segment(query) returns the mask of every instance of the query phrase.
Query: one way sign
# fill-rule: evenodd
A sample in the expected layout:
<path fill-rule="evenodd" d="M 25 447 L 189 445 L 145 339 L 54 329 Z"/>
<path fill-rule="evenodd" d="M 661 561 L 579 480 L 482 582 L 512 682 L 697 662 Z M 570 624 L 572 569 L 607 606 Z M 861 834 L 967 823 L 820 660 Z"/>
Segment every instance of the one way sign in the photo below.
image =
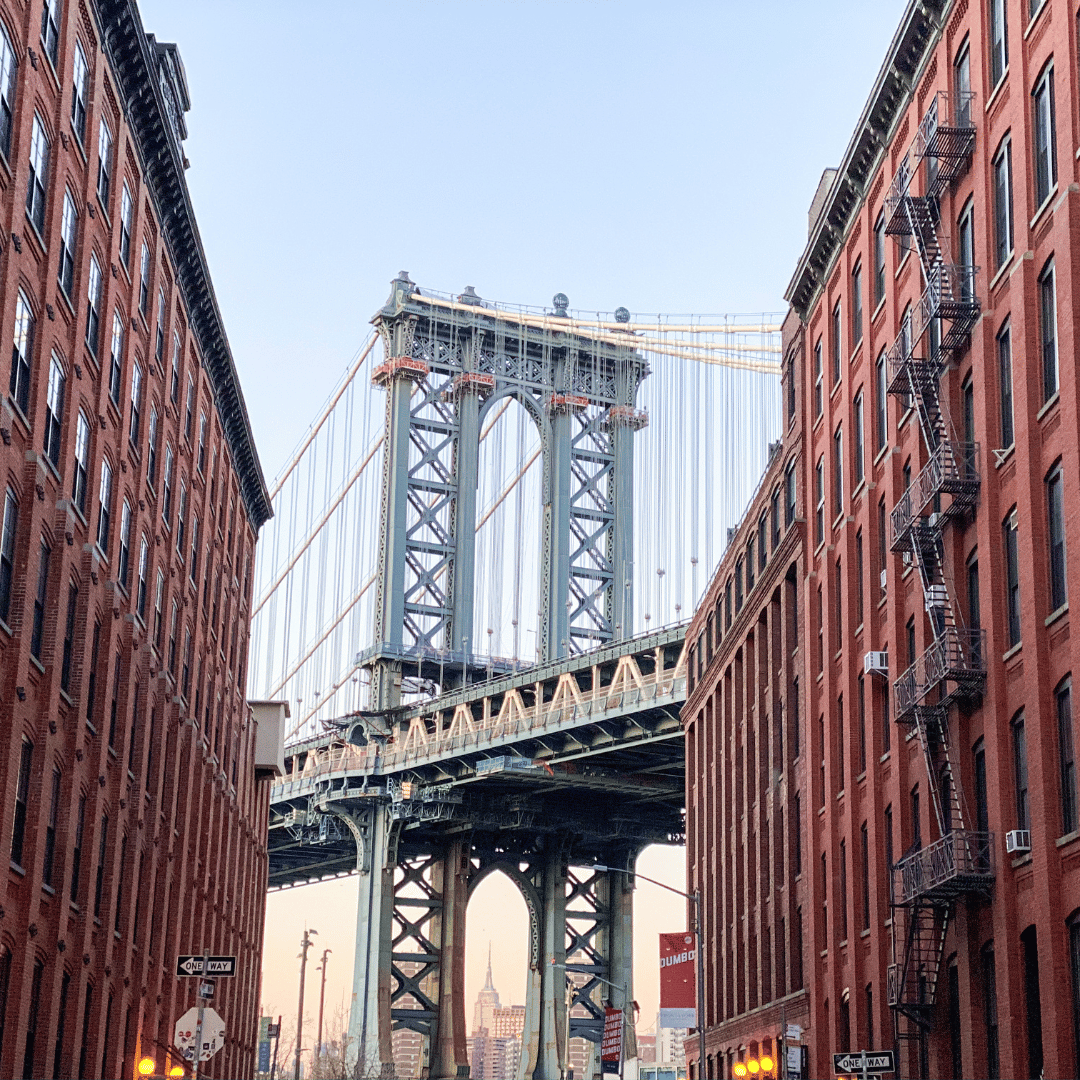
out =
<path fill-rule="evenodd" d="M 834 1074 L 856 1075 L 870 1073 L 890 1073 L 895 1071 L 894 1059 L 892 1051 L 863 1051 L 837 1054 L 833 1054 L 833 1068 Z"/>
<path fill-rule="evenodd" d="M 211 956 L 206 958 L 206 968 L 204 972 L 204 958 L 200 955 L 182 955 L 177 958 L 176 976 L 195 976 L 231 977 L 236 975 L 236 956 Z"/>

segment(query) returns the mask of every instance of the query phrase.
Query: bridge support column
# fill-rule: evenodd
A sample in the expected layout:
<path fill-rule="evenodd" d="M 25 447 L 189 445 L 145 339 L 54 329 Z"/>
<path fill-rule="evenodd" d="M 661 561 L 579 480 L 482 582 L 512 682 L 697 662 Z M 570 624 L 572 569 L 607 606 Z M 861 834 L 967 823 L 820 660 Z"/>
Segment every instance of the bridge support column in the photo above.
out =
<path fill-rule="evenodd" d="M 441 914 L 436 918 L 435 933 L 439 946 L 438 1020 L 431 1055 L 429 1076 L 434 1080 L 451 1080 L 468 1076 L 469 1066 L 466 1039 L 464 972 L 465 924 L 468 895 L 469 846 L 459 839 L 449 845 L 433 876 L 433 885 L 442 898 Z"/>
<path fill-rule="evenodd" d="M 370 809 L 365 848 L 359 855 L 359 889 L 352 997 L 349 1024 L 349 1052 L 355 1052 L 356 1076 L 393 1076 L 393 1061 L 390 1013 L 393 889 L 395 863 L 390 850 L 389 806 L 377 805 Z"/>
<path fill-rule="evenodd" d="M 569 614 L 567 605 L 570 597 L 571 493 L 571 431 L 572 417 L 564 408 L 548 405 L 548 437 L 543 446 L 544 476 L 543 535 L 541 606 L 541 659 L 546 662 L 567 656 L 569 652 Z M 563 385 L 566 362 L 564 358 L 559 362 L 556 386 Z"/>
<path fill-rule="evenodd" d="M 610 559 L 612 568 L 611 627 L 613 640 L 629 639 L 634 633 L 633 618 L 634 566 L 633 533 L 634 463 L 634 428 L 630 423 L 612 423 L 613 469 L 608 491 L 614 514 L 611 535 Z"/>
<path fill-rule="evenodd" d="M 479 391 L 463 388 L 459 393 L 457 405 L 458 430 L 454 466 L 457 487 L 454 526 L 455 555 L 452 567 L 450 633 L 449 649 L 456 652 L 471 646 L 474 653 L 478 643 L 473 635 L 473 613 L 475 578 L 475 542 L 479 444 Z"/>
<path fill-rule="evenodd" d="M 567 870 L 563 854 L 556 847 L 546 854 L 540 880 L 542 904 L 539 931 L 540 943 L 538 968 L 531 971 L 526 992 L 526 1011 L 519 1076 L 533 1080 L 559 1080 L 563 1076 L 567 1055 L 566 949 L 565 924 Z"/>
<path fill-rule="evenodd" d="M 627 875 L 609 872 L 606 876 L 609 907 L 609 932 L 607 946 L 607 956 L 611 982 L 621 990 L 614 992 L 613 998 L 624 1011 L 624 1041 L 623 1052 L 624 1060 L 632 1053 L 636 1058 L 636 1038 L 633 1034 L 635 1019 L 633 1009 L 634 992 L 633 983 L 633 894 L 632 880 Z"/>

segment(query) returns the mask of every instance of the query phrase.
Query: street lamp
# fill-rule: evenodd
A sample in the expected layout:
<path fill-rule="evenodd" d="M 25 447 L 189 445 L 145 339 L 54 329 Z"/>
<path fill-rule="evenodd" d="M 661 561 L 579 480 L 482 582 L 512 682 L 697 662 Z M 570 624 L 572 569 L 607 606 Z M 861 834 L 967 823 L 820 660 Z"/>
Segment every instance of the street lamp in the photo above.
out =
<path fill-rule="evenodd" d="M 317 935 L 317 931 L 305 929 L 301 944 L 302 951 L 300 955 L 301 963 L 298 1015 L 295 1062 L 294 1080 L 300 1080 L 302 1036 L 305 981 L 307 954 L 308 950 L 314 943 L 311 939 L 311 935 Z"/>
<path fill-rule="evenodd" d="M 705 1077 L 706 1067 L 703 999 L 704 985 L 703 954 L 701 931 L 700 900 L 700 890 L 689 893 L 659 881 L 626 869 L 598 864 L 594 864 L 591 869 L 595 872 L 616 872 L 632 877 L 636 877 L 690 900 L 694 906 L 694 922 L 693 931 L 696 943 L 696 977 L 695 998 L 697 1017 L 699 1062 L 698 1077 Z"/>
<path fill-rule="evenodd" d="M 320 1060 L 322 1043 L 324 1006 L 326 975 L 328 957 L 333 950 L 327 948 L 324 951 L 319 969 L 322 974 L 318 1026 L 318 1031 L 317 1042 L 315 1050 L 315 1059 L 316 1063 Z"/>
<path fill-rule="evenodd" d="M 626 1048 L 626 1030 L 628 1013 L 632 1005 L 629 994 L 628 984 L 617 984 L 600 976 L 589 970 L 583 970 L 581 965 L 571 967 L 566 964 L 557 964 L 553 958 L 550 965 L 554 968 L 560 968 L 566 972 L 579 972 L 587 977 L 591 981 L 596 981 L 621 991 L 623 998 L 623 1006 L 622 1010 L 623 1020 L 622 1050 L 620 1054 L 620 1064 L 619 1077 L 623 1077 L 623 1054 Z"/>

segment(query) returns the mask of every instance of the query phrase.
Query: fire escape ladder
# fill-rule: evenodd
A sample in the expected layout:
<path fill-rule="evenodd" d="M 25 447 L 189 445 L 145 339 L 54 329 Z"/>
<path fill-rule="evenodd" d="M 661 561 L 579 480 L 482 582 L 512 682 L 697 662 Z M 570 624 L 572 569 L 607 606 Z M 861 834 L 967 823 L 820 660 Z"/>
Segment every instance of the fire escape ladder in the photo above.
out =
<path fill-rule="evenodd" d="M 949 713 L 953 700 L 981 692 L 986 677 L 981 632 L 964 629 L 953 602 L 945 562 L 945 530 L 951 520 L 974 508 L 980 488 L 978 444 L 957 441 L 940 393 L 940 378 L 947 359 L 965 348 L 981 308 L 975 292 L 975 266 L 946 263 L 940 232 L 939 197 L 968 166 L 975 138 L 970 95 L 956 95 L 951 113 L 948 93 L 935 94 L 886 194 L 886 231 L 917 250 L 924 282 L 922 295 L 903 320 L 899 335 L 887 355 L 888 389 L 915 409 L 928 458 L 892 512 L 892 551 L 905 553 L 918 570 L 933 637 L 931 645 L 894 681 L 895 720 L 916 729 L 922 748 L 939 838 L 924 847 L 919 840 L 893 868 L 893 962 L 889 971 L 889 1004 L 893 1007 L 898 1036 L 914 1038 L 930 1028 L 948 925 L 957 899 L 989 888 L 993 881 L 992 834 L 969 831 L 960 777 L 950 754 Z M 915 195 L 910 189 L 918 173 L 923 172 L 923 194 Z"/>

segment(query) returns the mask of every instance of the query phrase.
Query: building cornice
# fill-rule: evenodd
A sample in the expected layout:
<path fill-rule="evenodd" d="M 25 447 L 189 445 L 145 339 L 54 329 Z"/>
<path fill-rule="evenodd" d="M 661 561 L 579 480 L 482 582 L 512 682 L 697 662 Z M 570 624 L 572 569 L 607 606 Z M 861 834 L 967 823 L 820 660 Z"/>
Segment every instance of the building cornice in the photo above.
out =
<path fill-rule="evenodd" d="M 171 128 L 157 73 L 158 60 L 152 43 L 145 32 L 135 0 L 91 0 L 104 48 L 124 102 L 124 109 L 187 310 L 189 321 L 210 377 L 216 403 L 238 477 L 249 520 L 257 531 L 272 514 L 269 495 L 256 450 L 252 429 L 214 289 L 184 173 L 185 162 L 180 145 Z"/>
<path fill-rule="evenodd" d="M 804 321 L 825 284 L 855 214 L 864 197 L 888 146 L 895 127 L 911 100 L 919 72 L 939 38 L 953 0 L 909 0 L 908 4 L 834 179 L 784 296 Z"/>

